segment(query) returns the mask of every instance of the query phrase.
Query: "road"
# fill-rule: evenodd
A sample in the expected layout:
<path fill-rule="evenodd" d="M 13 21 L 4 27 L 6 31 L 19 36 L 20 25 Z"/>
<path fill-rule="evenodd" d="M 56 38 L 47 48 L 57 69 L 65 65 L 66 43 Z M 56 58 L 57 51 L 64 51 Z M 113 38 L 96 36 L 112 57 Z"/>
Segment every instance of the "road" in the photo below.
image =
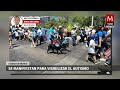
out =
<path fill-rule="evenodd" d="M 85 45 L 86 44 L 80 44 L 71 48 L 71 52 L 63 51 L 63 54 L 59 54 L 59 55 L 51 53 L 47 54 L 47 49 L 48 43 L 45 43 L 36 47 L 37 48 L 34 48 L 30 46 L 30 42 L 26 41 L 22 41 L 16 42 L 16 41 L 14 42 L 17 47 L 15 47 L 12 49 L 10 49 L 10 53 L 9 58 L 10 56 L 10 61 L 29 61 L 31 65 L 95 65 L 91 62 L 87 62 L 86 63 L 85 58 L 87 54 L 87 49 Z M 60 72 L 55 72 L 47 71 L 43 73 L 46 73 L 44 74 L 53 73 L 58 73 Z M 40 72 L 35 72 L 31 71 L 33 72 L 23 72 L 26 73 L 42 73 Z M 95 72 L 91 71 L 93 72 L 88 71 L 87 74 L 88 72 L 92 74 L 95 73 L 95 74 L 98 72 Z M 71 72 L 61 72 L 64 73 L 73 73 Z M 79 72 L 82 73 L 87 73 L 83 71 L 84 72 Z M 19 73 L 18 71 L 17 73 Z"/>

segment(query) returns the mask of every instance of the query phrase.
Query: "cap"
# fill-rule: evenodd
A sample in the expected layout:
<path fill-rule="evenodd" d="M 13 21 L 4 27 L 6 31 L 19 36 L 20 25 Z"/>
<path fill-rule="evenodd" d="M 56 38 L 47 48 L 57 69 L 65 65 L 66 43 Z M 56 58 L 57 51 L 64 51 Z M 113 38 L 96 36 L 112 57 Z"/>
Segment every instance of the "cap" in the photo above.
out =
<path fill-rule="evenodd" d="M 59 26 L 59 28 L 62 28 L 62 26 Z"/>
<path fill-rule="evenodd" d="M 86 29 L 82 27 L 81 29 Z"/>

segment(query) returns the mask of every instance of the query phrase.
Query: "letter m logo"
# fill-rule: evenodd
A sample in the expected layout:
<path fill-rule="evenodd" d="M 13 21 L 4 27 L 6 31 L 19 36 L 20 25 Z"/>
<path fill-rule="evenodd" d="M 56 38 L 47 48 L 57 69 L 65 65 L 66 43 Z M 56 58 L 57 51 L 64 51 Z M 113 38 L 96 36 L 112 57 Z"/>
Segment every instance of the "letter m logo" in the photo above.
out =
<path fill-rule="evenodd" d="M 114 14 L 107 14 L 106 17 L 106 22 L 109 23 L 114 23 Z"/>

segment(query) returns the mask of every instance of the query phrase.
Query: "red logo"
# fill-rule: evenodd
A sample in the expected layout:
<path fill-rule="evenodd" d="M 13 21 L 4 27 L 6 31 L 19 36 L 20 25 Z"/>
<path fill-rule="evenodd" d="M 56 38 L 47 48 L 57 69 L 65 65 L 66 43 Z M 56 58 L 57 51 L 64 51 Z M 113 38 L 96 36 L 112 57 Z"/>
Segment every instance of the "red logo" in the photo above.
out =
<path fill-rule="evenodd" d="M 106 17 L 106 22 L 109 23 L 114 23 L 114 14 L 107 14 Z"/>

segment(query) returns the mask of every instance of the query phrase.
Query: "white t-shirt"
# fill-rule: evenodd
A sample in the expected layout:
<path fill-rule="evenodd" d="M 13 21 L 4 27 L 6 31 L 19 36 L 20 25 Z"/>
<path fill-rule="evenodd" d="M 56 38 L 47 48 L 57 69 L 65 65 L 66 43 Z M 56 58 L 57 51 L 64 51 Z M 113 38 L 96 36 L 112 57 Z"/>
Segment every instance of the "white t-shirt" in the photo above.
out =
<path fill-rule="evenodd" d="M 96 30 L 93 29 L 92 32 L 92 34 L 95 34 Z"/>
<path fill-rule="evenodd" d="M 22 33 L 24 34 L 24 29 L 22 29 Z"/>
<path fill-rule="evenodd" d="M 95 53 L 95 46 L 93 46 L 95 43 L 96 42 L 92 39 L 91 38 L 88 49 L 88 53 Z"/>
<path fill-rule="evenodd" d="M 87 36 L 89 33 L 89 31 L 86 29 L 85 31 Z"/>
<path fill-rule="evenodd" d="M 111 34 L 111 30 L 108 30 L 107 35 Z"/>
<path fill-rule="evenodd" d="M 42 31 L 39 29 L 38 28 L 37 34 L 41 33 L 40 34 L 41 37 L 42 35 Z"/>
<path fill-rule="evenodd" d="M 28 35 L 28 33 L 26 32 L 23 34 Z"/>
<path fill-rule="evenodd" d="M 76 33 L 76 30 L 72 30 L 71 33 L 73 35 L 77 34 Z"/>
<path fill-rule="evenodd" d="M 15 31 L 15 35 L 16 37 L 19 36 L 17 31 Z"/>

